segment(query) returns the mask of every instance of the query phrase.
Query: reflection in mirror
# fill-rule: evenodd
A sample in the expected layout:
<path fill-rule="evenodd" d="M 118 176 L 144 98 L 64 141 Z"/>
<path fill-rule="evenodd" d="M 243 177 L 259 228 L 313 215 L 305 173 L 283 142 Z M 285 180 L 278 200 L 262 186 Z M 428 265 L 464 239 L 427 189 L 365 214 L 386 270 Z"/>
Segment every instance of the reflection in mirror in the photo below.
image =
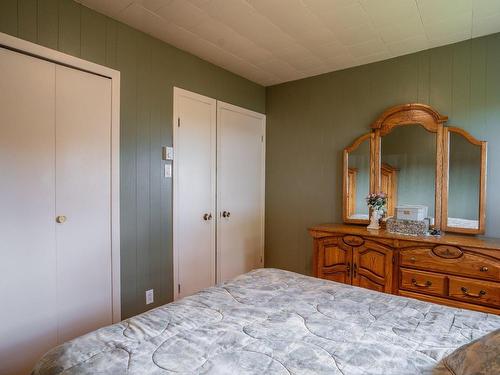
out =
<path fill-rule="evenodd" d="M 350 152 L 348 156 L 348 208 L 348 219 L 356 219 L 369 220 L 369 213 L 365 198 L 369 194 L 370 178 L 370 138 L 367 138 L 355 149 Z"/>
<path fill-rule="evenodd" d="M 471 229 L 479 229 L 479 208 L 481 157 L 481 147 L 470 143 L 464 136 L 450 131 L 449 136 L 449 161 L 448 206 L 448 216 L 447 223 L 448 227 L 453 227 Z"/>
<path fill-rule="evenodd" d="M 388 195 L 388 217 L 393 216 L 395 207 L 399 205 L 423 205 L 428 207 L 428 213 L 431 218 L 431 225 L 434 221 L 435 212 L 436 166 L 436 134 L 426 131 L 424 127 L 417 124 L 395 128 L 381 139 L 381 159 L 382 163 L 381 174 L 381 190 Z"/>

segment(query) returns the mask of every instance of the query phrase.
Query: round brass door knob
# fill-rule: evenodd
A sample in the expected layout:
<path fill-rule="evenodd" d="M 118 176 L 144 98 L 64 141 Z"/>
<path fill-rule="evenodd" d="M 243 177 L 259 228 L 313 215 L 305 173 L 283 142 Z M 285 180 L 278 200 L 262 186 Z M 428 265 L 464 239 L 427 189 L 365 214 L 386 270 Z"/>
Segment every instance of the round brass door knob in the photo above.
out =
<path fill-rule="evenodd" d="M 56 218 L 56 222 L 58 223 L 62 223 L 66 222 L 67 219 L 66 216 L 60 215 L 62 216 L 57 216 Z"/>

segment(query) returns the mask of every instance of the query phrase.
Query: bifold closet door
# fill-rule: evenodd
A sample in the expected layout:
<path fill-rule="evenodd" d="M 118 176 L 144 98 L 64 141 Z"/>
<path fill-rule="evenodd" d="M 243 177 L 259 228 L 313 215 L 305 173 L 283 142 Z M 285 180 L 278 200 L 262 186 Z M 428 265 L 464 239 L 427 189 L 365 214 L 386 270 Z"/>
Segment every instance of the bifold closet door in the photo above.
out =
<path fill-rule="evenodd" d="M 47 350 L 57 344 L 56 254 L 55 237 L 55 117 L 55 64 L 0 48 L 0 322 L 0 375 L 28 374 L 35 361 Z"/>
<path fill-rule="evenodd" d="M 109 79 L 0 48 L 0 312 L 0 375 L 26 375 L 41 355 L 58 344 L 98 328 L 112 323 L 111 223 L 110 217 L 111 201 L 111 83 Z"/>
<path fill-rule="evenodd" d="M 112 323 L 111 234 L 111 80 L 97 75 L 57 65 L 56 71 L 56 217 L 60 222 L 56 223 L 59 341 L 63 342 L 95 329 Z"/>
<path fill-rule="evenodd" d="M 179 298 L 191 294 L 215 284 L 215 225 L 216 207 L 215 203 L 216 193 L 216 100 L 180 89 L 174 88 L 174 148 L 175 152 L 174 169 L 174 278 L 177 282 L 174 291 L 174 297 Z"/>
<path fill-rule="evenodd" d="M 265 116 L 227 103 L 218 102 L 217 117 L 218 147 L 217 164 L 217 198 L 218 214 L 217 241 L 217 258 L 218 282 L 223 282 L 254 269 L 263 266 L 264 246 L 264 189 L 265 167 Z"/>

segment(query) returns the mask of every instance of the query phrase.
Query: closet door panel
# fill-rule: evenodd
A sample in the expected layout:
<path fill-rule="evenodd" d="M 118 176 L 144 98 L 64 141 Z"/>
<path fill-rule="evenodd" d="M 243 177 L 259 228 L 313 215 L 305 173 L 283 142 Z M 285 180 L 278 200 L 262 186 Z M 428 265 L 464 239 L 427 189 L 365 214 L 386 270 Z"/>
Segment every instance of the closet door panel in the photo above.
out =
<path fill-rule="evenodd" d="M 264 152 L 265 116 L 222 102 L 218 102 L 218 166 L 217 170 L 218 208 L 218 235 L 217 240 L 218 254 L 218 282 L 222 282 L 233 278 L 252 269 L 263 266 L 264 214 Z"/>
<path fill-rule="evenodd" d="M 0 242 L 0 374 L 26 374 L 42 354 L 57 343 L 56 306 L 56 282 L 55 223 L 54 219 L 55 197 L 55 151 L 54 142 L 55 132 L 54 119 L 55 97 L 55 64 L 0 48 Z"/>
<path fill-rule="evenodd" d="M 75 69 L 57 66 L 56 71 L 56 214 L 62 221 L 56 225 L 59 328 L 59 341 L 62 342 L 105 325 L 112 324 L 111 237 L 110 218 L 111 184 L 111 80 Z"/>
<path fill-rule="evenodd" d="M 184 297 L 215 284 L 215 202 L 216 194 L 215 187 L 216 177 L 215 173 L 216 159 L 216 100 L 179 89 L 175 89 L 175 121 L 174 128 L 175 150 L 174 187 L 175 191 L 174 210 L 174 243 L 176 258 L 178 287 L 174 293 L 176 298 Z"/>

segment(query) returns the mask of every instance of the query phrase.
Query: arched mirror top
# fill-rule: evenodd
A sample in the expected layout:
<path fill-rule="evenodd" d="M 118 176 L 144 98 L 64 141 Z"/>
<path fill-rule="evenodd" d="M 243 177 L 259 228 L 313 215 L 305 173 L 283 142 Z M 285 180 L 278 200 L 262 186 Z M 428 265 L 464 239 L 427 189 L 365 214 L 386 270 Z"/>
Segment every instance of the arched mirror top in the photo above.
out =
<path fill-rule="evenodd" d="M 385 111 L 372 123 L 371 128 L 380 132 L 380 136 L 384 136 L 393 130 L 398 127 L 409 125 L 420 125 L 430 132 L 437 133 L 438 131 L 448 119 L 448 117 L 441 114 L 431 106 L 417 103 L 411 103 L 392 107 Z"/>
<path fill-rule="evenodd" d="M 368 223 L 369 213 L 365 200 L 368 193 L 385 193 L 387 201 L 384 214 L 384 220 L 392 217 L 399 219 L 397 211 L 405 207 L 420 208 L 434 228 L 452 232 L 474 234 L 484 234 L 486 218 L 486 186 L 487 142 L 478 139 L 459 127 L 445 124 L 449 118 L 428 105 L 415 103 L 394 106 L 384 111 L 371 125 L 371 132 L 358 137 L 355 141 L 344 149 L 343 186 L 343 216 L 346 223 Z"/>
<path fill-rule="evenodd" d="M 478 146 L 482 146 L 487 142 L 479 140 L 463 129 L 458 127 L 450 126 L 448 126 L 447 129 L 450 132 L 458 134 L 465 138 L 468 142 L 474 145 Z"/>
<path fill-rule="evenodd" d="M 352 152 L 356 150 L 363 142 L 372 138 L 373 137 L 373 133 L 366 133 L 356 139 L 352 144 L 345 148 L 345 151 L 348 152 Z"/>

